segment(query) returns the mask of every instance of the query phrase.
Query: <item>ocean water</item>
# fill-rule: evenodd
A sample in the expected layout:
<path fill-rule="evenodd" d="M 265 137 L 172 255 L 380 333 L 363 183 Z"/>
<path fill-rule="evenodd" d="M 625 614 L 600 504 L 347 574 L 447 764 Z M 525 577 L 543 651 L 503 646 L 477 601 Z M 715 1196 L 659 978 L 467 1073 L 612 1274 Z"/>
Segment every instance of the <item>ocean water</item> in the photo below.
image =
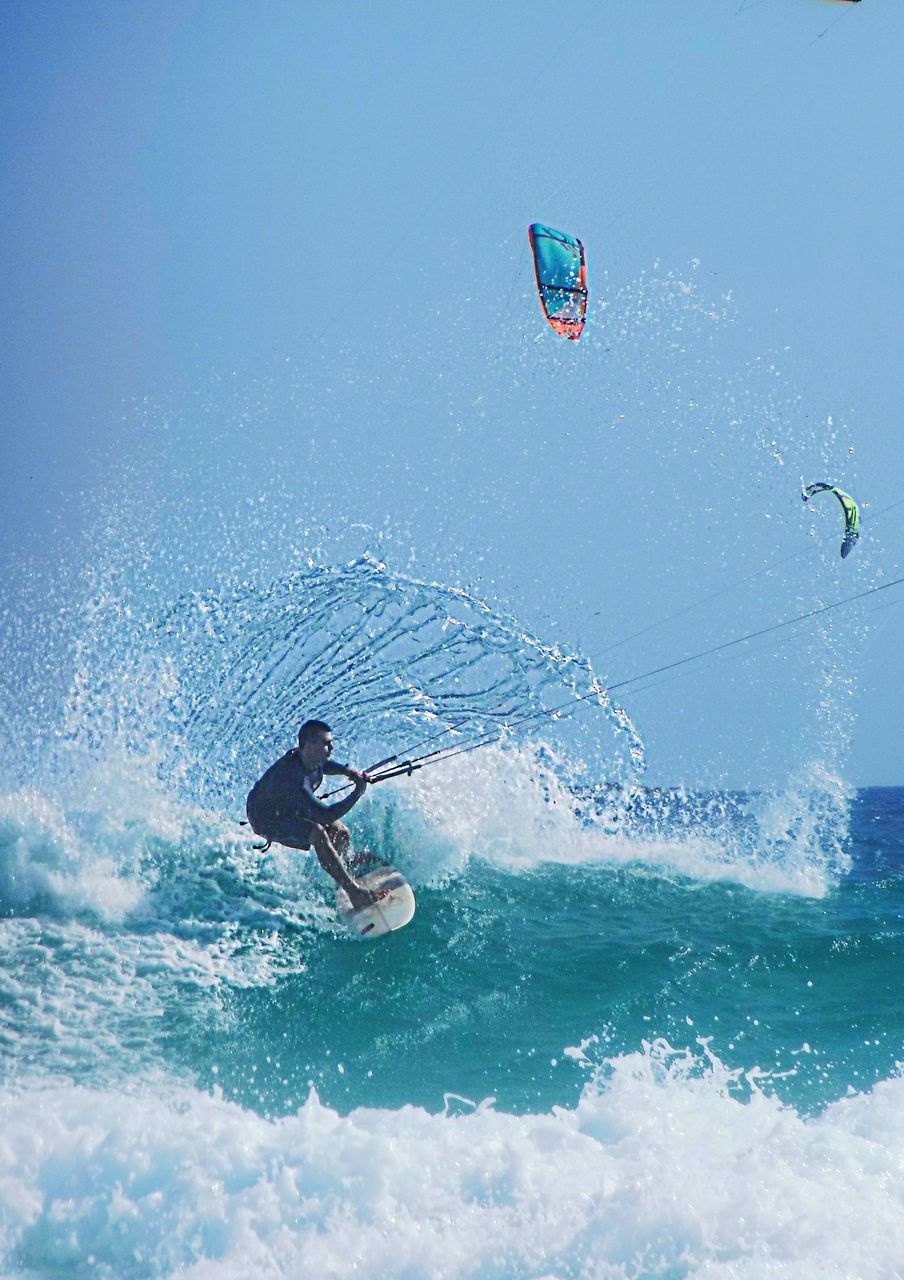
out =
<path fill-rule="evenodd" d="M 5 1280 L 379 1276 L 424 1280 L 880 1280 L 904 1275 L 904 789 L 850 790 L 827 763 L 809 763 L 775 792 L 645 790 L 642 736 L 582 657 L 532 635 L 513 618 L 459 589 L 412 579 L 370 559 L 306 568 L 272 582 L 152 600 L 100 592 L 52 670 L 29 669 L 20 635 L 11 636 L 43 738 L 7 719 L 0 807 L 0 1271 Z M 239 822 L 246 787 L 290 740 L 301 708 L 321 710 L 328 696 L 341 753 L 362 765 L 455 724 L 443 744 L 534 714 L 529 730 L 372 789 L 349 818 L 356 843 L 401 867 L 416 888 L 419 909 L 410 927 L 376 943 L 356 943 L 337 926 L 330 885 L 311 857 L 275 847 L 263 853 Z M 543 715 L 572 698 L 574 715 Z"/>

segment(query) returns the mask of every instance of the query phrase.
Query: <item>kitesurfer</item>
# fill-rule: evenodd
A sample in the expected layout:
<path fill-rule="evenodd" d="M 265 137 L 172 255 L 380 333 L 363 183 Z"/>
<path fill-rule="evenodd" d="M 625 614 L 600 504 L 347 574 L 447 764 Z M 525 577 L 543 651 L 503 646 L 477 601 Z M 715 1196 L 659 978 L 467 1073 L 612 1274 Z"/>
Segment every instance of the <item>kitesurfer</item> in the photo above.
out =
<path fill-rule="evenodd" d="M 308 850 L 313 846 L 322 868 L 346 891 L 354 907 L 366 906 L 385 894 L 361 888 L 346 866 L 351 834 L 341 820 L 364 794 L 369 781 L 366 773 L 329 759 L 334 746 L 331 727 L 321 720 L 306 720 L 298 730 L 298 744 L 270 766 L 249 793 L 246 803 L 248 821 L 254 831 L 265 839 L 294 849 Z M 355 784 L 351 795 L 329 805 L 314 795 L 326 775 L 344 776 Z"/>

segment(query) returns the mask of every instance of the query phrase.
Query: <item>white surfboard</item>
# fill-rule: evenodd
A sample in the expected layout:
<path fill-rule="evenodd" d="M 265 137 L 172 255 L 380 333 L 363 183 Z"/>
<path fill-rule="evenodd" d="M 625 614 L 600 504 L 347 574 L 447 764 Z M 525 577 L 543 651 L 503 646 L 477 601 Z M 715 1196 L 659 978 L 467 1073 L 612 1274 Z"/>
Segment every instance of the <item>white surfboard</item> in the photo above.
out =
<path fill-rule="evenodd" d="M 382 866 L 356 877 L 358 883 L 363 887 L 373 889 L 388 889 L 388 894 L 374 904 L 356 909 L 352 905 L 344 889 L 338 887 L 336 895 L 337 910 L 341 921 L 356 936 L 368 939 L 379 937 L 401 928 L 409 923 L 415 914 L 415 898 L 411 887 L 400 871 L 388 866 Z"/>

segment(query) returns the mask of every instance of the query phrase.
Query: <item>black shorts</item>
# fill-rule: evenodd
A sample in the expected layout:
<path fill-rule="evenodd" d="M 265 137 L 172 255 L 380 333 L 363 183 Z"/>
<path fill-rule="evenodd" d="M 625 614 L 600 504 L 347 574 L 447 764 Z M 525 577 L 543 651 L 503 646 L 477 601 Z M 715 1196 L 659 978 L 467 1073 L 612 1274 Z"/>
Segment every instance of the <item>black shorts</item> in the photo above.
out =
<path fill-rule="evenodd" d="M 246 813 L 252 829 L 257 835 L 270 842 L 301 850 L 309 850 L 312 843 L 316 825 L 301 815 L 289 815 L 283 814 L 269 819 L 253 812 L 251 805 L 246 805 Z"/>

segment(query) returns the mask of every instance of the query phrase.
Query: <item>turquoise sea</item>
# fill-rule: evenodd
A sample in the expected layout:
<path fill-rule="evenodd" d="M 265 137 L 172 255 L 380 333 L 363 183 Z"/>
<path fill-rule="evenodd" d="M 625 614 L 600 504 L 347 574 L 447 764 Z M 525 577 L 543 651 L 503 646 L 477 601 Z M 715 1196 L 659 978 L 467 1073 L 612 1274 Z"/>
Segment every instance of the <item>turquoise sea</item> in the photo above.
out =
<path fill-rule="evenodd" d="M 366 559 L 340 567 L 309 567 L 260 589 L 244 585 L 138 610 L 105 599 L 58 664 L 39 664 L 47 737 L 9 733 L 0 806 L 0 1272 L 5 1280 L 379 1276 L 421 1280 L 885 1280 L 904 1275 L 904 788 L 851 790 L 830 770 L 811 765 L 774 791 L 645 790 L 637 769 L 644 747 L 630 718 L 608 701 L 586 661 L 536 639 L 511 618 L 459 590 L 413 580 Z M 330 886 L 313 859 L 277 847 L 262 853 L 239 822 L 246 787 L 291 740 L 300 712 L 324 712 L 329 697 L 340 753 L 361 766 L 456 724 L 441 743 L 461 741 L 529 713 L 537 716 L 525 731 L 371 789 L 349 818 L 356 842 L 401 867 L 417 890 L 418 911 L 410 927 L 376 943 L 356 943 L 337 925 Z M 576 698 L 574 716 L 543 715 Z"/>

